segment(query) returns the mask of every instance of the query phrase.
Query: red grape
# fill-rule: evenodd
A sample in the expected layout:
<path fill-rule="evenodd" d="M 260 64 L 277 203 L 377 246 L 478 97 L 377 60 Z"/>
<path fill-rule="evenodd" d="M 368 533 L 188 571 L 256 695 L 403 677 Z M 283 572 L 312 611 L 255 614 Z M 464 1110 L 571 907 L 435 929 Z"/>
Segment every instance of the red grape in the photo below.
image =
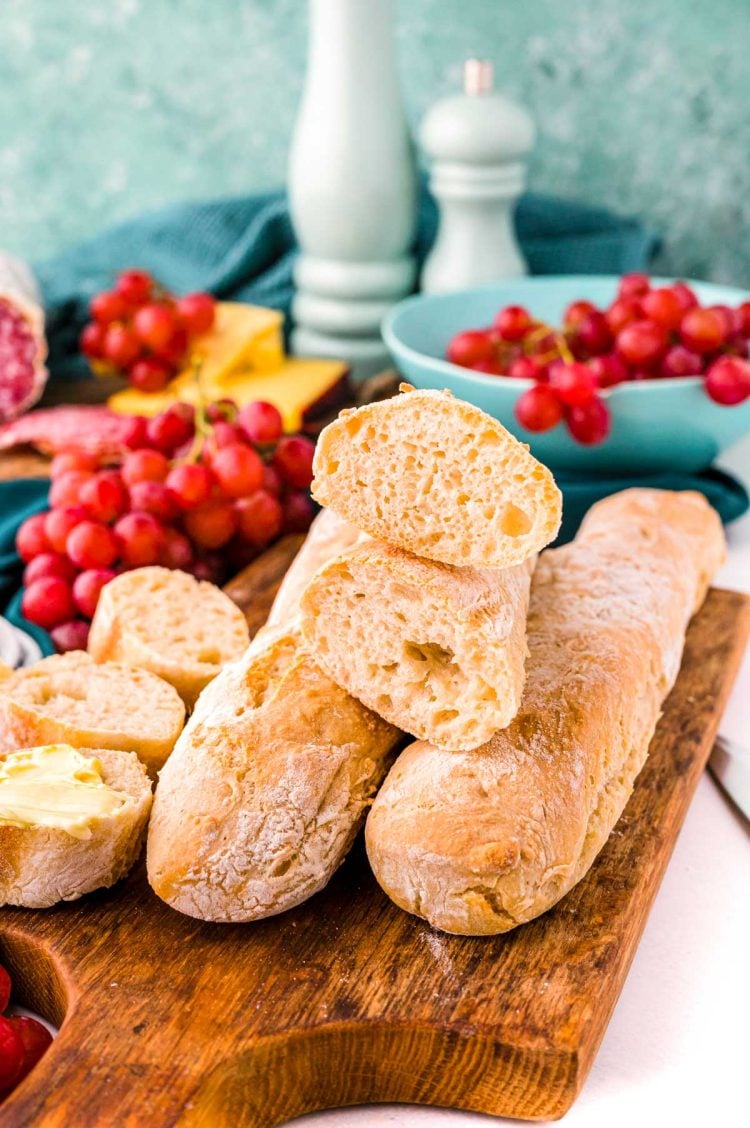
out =
<path fill-rule="evenodd" d="M 644 295 L 649 291 L 650 283 L 648 275 L 640 272 L 631 272 L 625 274 L 621 277 L 618 289 L 618 296 L 623 297 L 640 297 Z"/>
<path fill-rule="evenodd" d="M 72 590 L 75 603 L 80 613 L 87 618 L 93 618 L 102 588 L 117 574 L 109 569 L 95 568 L 81 572 L 74 581 Z"/>
<path fill-rule="evenodd" d="M 175 304 L 175 308 L 178 316 L 185 326 L 191 337 L 199 336 L 210 330 L 214 322 L 216 313 L 216 303 L 214 298 L 206 293 L 192 293 L 179 298 Z"/>
<path fill-rule="evenodd" d="M 605 318 L 612 334 L 616 336 L 627 325 L 641 318 L 641 308 L 640 303 L 636 298 L 617 298 L 605 313 Z"/>
<path fill-rule="evenodd" d="M 138 269 L 132 269 L 121 272 L 117 279 L 115 287 L 116 292 L 121 296 L 130 308 L 143 304 L 150 298 L 153 286 L 152 276 L 146 271 Z"/>
<path fill-rule="evenodd" d="M 176 410 L 176 406 L 153 417 L 147 424 L 147 440 L 155 448 L 167 454 L 171 454 L 177 449 L 190 441 L 194 433 L 194 424 L 192 416 L 188 417 L 183 411 Z"/>
<path fill-rule="evenodd" d="M 559 423 L 563 416 L 563 408 L 558 396 L 549 386 L 537 384 L 522 393 L 515 405 L 515 416 L 522 427 L 532 432 L 542 432 L 550 429 Z"/>
<path fill-rule="evenodd" d="M 664 356 L 661 366 L 661 374 L 667 378 L 698 375 L 702 372 L 704 360 L 700 355 L 679 344 L 671 347 Z"/>
<path fill-rule="evenodd" d="M 221 561 L 213 555 L 195 561 L 188 570 L 197 580 L 215 584 L 220 584 L 222 579 L 223 569 Z"/>
<path fill-rule="evenodd" d="M 63 653 L 73 650 L 85 650 L 88 644 L 89 624 L 81 619 L 74 619 L 62 623 L 54 627 L 50 632 L 53 641 L 58 652 Z"/>
<path fill-rule="evenodd" d="M 544 364 L 533 357 L 529 356 L 521 356 L 513 360 L 509 367 L 508 375 L 513 378 L 531 380 L 535 380 L 540 379 L 544 372 Z"/>
<path fill-rule="evenodd" d="M 563 318 L 564 327 L 572 328 L 578 325 L 589 315 L 598 311 L 595 305 L 589 301 L 585 300 L 578 300 L 569 304 L 565 311 Z"/>
<path fill-rule="evenodd" d="M 47 553 L 51 547 L 47 536 L 45 522 L 46 514 L 37 514 L 26 518 L 18 529 L 16 536 L 16 550 L 24 563 L 28 563 L 35 557 L 43 553 Z"/>
<path fill-rule="evenodd" d="M 123 444 L 129 450 L 135 450 L 144 446 L 146 439 L 146 433 L 147 421 L 145 417 L 138 415 L 129 417 L 123 438 Z"/>
<path fill-rule="evenodd" d="M 106 327 L 102 324 L 98 322 L 92 322 L 84 326 L 79 338 L 79 346 L 82 353 L 90 359 L 102 359 L 104 356 L 104 343 L 106 331 Z"/>
<path fill-rule="evenodd" d="M 164 533 L 162 525 L 150 513 L 132 512 L 122 517 L 114 527 L 114 532 L 123 562 L 129 567 L 139 567 L 152 565 L 158 563 L 164 546 Z"/>
<path fill-rule="evenodd" d="M 69 450 L 55 454 L 50 465 L 50 478 L 55 479 L 65 473 L 72 471 L 87 473 L 93 473 L 98 467 L 98 461 L 94 456 L 83 451 Z"/>
<path fill-rule="evenodd" d="M 597 310 L 593 310 L 580 320 L 575 326 L 572 337 L 573 342 L 576 348 L 586 355 L 591 356 L 600 354 L 610 349 L 613 342 L 612 332 L 605 315 Z"/>
<path fill-rule="evenodd" d="M 691 287 L 683 281 L 678 281 L 673 283 L 671 288 L 681 305 L 683 312 L 695 307 L 699 304 L 698 299 Z"/>
<path fill-rule="evenodd" d="M 15 1084 L 22 1070 L 24 1058 L 24 1048 L 21 1036 L 9 1018 L 0 1015 L 0 1094 Z"/>
<path fill-rule="evenodd" d="M 141 306 L 135 313 L 133 320 L 133 327 L 135 334 L 140 342 L 156 352 L 168 345 L 175 331 L 177 324 L 173 311 L 164 304 L 156 303 Z"/>
<path fill-rule="evenodd" d="M 477 361 L 470 366 L 471 370 L 494 376 L 501 376 L 506 373 L 500 358 L 494 357 Z"/>
<path fill-rule="evenodd" d="M 589 361 L 589 367 L 595 378 L 599 388 L 605 388 L 617 385 L 628 379 L 628 370 L 623 358 L 616 353 L 609 353 L 594 357 Z"/>
<path fill-rule="evenodd" d="M 169 382 L 173 374 L 172 370 L 165 362 L 154 357 L 144 357 L 133 364 L 129 371 L 128 376 L 130 383 L 139 390 L 146 393 L 151 393 L 163 390 Z"/>
<path fill-rule="evenodd" d="M 312 465 L 315 448 L 313 443 L 308 439 L 301 436 L 284 436 L 279 442 L 273 458 L 273 465 L 284 483 L 296 489 L 303 490 L 308 488 L 312 480 Z"/>
<path fill-rule="evenodd" d="M 689 349 L 702 355 L 717 351 L 725 341 L 726 335 L 725 320 L 721 313 L 714 309 L 694 308 L 685 313 L 680 324 L 680 336 L 683 344 Z"/>
<path fill-rule="evenodd" d="M 80 471 L 69 471 L 59 475 L 52 483 L 49 494 L 49 503 L 52 508 L 64 508 L 79 505 L 80 492 L 84 484 L 91 479 L 91 474 Z"/>
<path fill-rule="evenodd" d="M 83 506 L 77 505 L 70 507 L 55 509 L 45 515 L 45 532 L 51 546 L 57 553 L 64 554 L 66 550 L 67 536 L 76 526 L 89 517 Z"/>
<path fill-rule="evenodd" d="M 158 357 L 174 367 L 178 367 L 182 365 L 188 349 L 188 337 L 187 332 L 183 326 L 178 325 L 167 343 L 156 351 Z"/>
<path fill-rule="evenodd" d="M 219 419 L 213 424 L 212 433 L 213 441 L 217 449 L 237 443 L 243 443 L 247 440 L 245 434 L 238 424 Z"/>
<path fill-rule="evenodd" d="M 131 509 L 137 511 L 148 513 L 155 517 L 162 522 L 170 522 L 177 516 L 178 508 L 172 493 L 165 483 L 146 480 L 134 483 L 129 492 Z"/>
<path fill-rule="evenodd" d="M 22 615 L 31 622 L 48 630 L 73 617 L 76 611 L 70 585 L 59 577 L 49 576 L 38 579 L 23 591 L 21 606 Z"/>
<path fill-rule="evenodd" d="M 238 422 L 243 432 L 252 443 L 265 444 L 276 442 L 281 436 L 283 432 L 283 421 L 281 413 L 275 405 L 264 401 L 255 401 L 245 405 L 239 412 Z"/>
<path fill-rule="evenodd" d="M 210 468 L 202 464 L 194 463 L 187 463 L 174 466 L 170 471 L 166 480 L 166 485 L 175 501 L 181 509 L 190 510 L 206 502 L 210 497 L 215 483 L 215 479 Z"/>
<path fill-rule="evenodd" d="M 57 552 L 42 552 L 29 562 L 23 573 L 23 586 L 27 587 L 37 579 L 52 576 L 61 578 L 71 585 L 77 574 L 78 570 L 66 556 Z"/>
<path fill-rule="evenodd" d="M 510 305 L 499 311 L 494 320 L 493 325 L 504 341 L 521 341 L 534 326 L 534 321 L 526 309 L 517 305 Z"/>
<path fill-rule="evenodd" d="M 256 451 L 242 444 L 234 444 L 219 449 L 212 458 L 211 465 L 214 474 L 222 490 L 228 497 L 235 498 L 248 496 L 260 488 L 263 480 L 263 463 Z"/>
<path fill-rule="evenodd" d="M 52 1036 L 47 1028 L 40 1022 L 30 1016 L 13 1016 L 9 1020 L 20 1038 L 23 1048 L 23 1060 L 21 1069 L 16 1079 L 15 1084 L 19 1083 L 31 1070 L 41 1058 L 53 1041 Z"/>
<path fill-rule="evenodd" d="M 126 369 L 138 359 L 141 351 L 141 345 L 138 338 L 132 330 L 126 326 L 115 322 L 109 326 L 104 337 L 103 348 L 104 357 L 119 369 Z"/>
<path fill-rule="evenodd" d="M 587 402 L 595 395 L 597 388 L 597 383 L 595 375 L 587 365 L 579 362 L 557 365 L 550 374 L 550 386 L 564 405 L 569 406 L 576 406 Z"/>
<path fill-rule="evenodd" d="M 272 466 L 264 463 L 262 488 L 267 492 L 279 497 L 282 490 L 282 483 L 279 475 L 276 469 Z"/>
<path fill-rule="evenodd" d="M 163 453 L 149 449 L 137 449 L 126 455 L 122 464 L 122 476 L 124 481 L 129 487 L 140 481 L 154 481 L 161 482 L 165 480 L 170 470 L 169 462 Z"/>
<path fill-rule="evenodd" d="M 9 1004 L 12 986 L 10 977 L 6 969 L 0 965 L 0 1013 L 4 1012 L 7 1008 Z"/>
<path fill-rule="evenodd" d="M 745 337 L 750 337 L 750 300 L 742 303 L 738 308 L 738 312 L 740 316 L 742 325 L 742 332 Z"/>
<path fill-rule="evenodd" d="M 192 547 L 187 537 L 175 529 L 167 527 L 164 531 L 164 544 L 161 557 L 161 563 L 169 568 L 187 571 L 193 563 L 194 557 Z"/>
<path fill-rule="evenodd" d="M 315 514 L 314 506 L 306 493 L 302 490 L 289 492 L 282 500 L 282 506 L 284 518 L 283 530 L 285 533 L 306 532 L 310 525 Z"/>
<path fill-rule="evenodd" d="M 103 291 L 92 298 L 89 305 L 91 316 L 97 322 L 107 325 L 113 322 L 123 320 L 127 314 L 127 307 L 121 295 L 114 291 Z"/>
<path fill-rule="evenodd" d="M 728 406 L 744 402 L 750 397 L 750 363 L 742 358 L 725 355 L 715 360 L 708 370 L 705 380 L 705 385 L 708 395 L 717 403 Z"/>
<path fill-rule="evenodd" d="M 214 401 L 206 406 L 206 417 L 208 421 L 214 424 L 219 421 L 235 422 L 238 412 L 237 404 L 232 400 L 227 398 Z"/>
<path fill-rule="evenodd" d="M 617 349 L 626 362 L 632 366 L 649 368 L 657 363 L 665 353 L 668 342 L 667 333 L 663 326 L 646 318 L 629 324 L 618 333 L 616 340 Z"/>
<path fill-rule="evenodd" d="M 260 489 L 250 496 L 242 498 L 235 503 L 235 508 L 238 518 L 238 534 L 246 542 L 257 548 L 263 548 L 279 535 L 282 528 L 284 515 L 281 505 L 276 497 Z"/>
<path fill-rule="evenodd" d="M 641 298 L 641 307 L 645 317 L 663 326 L 669 330 L 677 329 L 680 324 L 684 311 L 682 302 L 671 287 L 662 287 L 650 291 Z"/>
<path fill-rule="evenodd" d="M 726 341 L 743 333 L 743 318 L 741 312 L 733 309 L 727 305 L 719 304 L 709 307 L 720 315 L 724 324 Z"/>
<path fill-rule="evenodd" d="M 593 445 L 601 442 L 609 435 L 611 423 L 609 410 L 603 400 L 595 396 L 586 403 L 568 408 L 565 415 L 568 428 L 573 438 L 583 445 Z"/>
<path fill-rule="evenodd" d="M 478 361 L 492 359 L 494 355 L 494 346 L 491 338 L 486 330 L 468 330 L 455 334 L 449 343 L 446 353 L 446 358 L 452 363 L 465 367 L 470 367 Z"/>
<path fill-rule="evenodd" d="M 80 502 L 94 519 L 106 523 L 110 523 L 127 510 L 128 497 L 124 487 L 104 471 L 88 479 L 81 487 L 79 497 Z"/>
<path fill-rule="evenodd" d="M 106 525 L 98 521 L 84 520 L 70 531 L 66 543 L 66 551 L 69 558 L 82 570 L 107 568 L 114 563 L 118 556 L 118 542 L 112 530 Z"/>
<path fill-rule="evenodd" d="M 214 500 L 190 510 L 186 513 L 184 520 L 185 528 L 192 541 L 202 548 L 215 549 L 222 547 L 232 538 L 237 528 L 237 516 L 230 501 Z"/>

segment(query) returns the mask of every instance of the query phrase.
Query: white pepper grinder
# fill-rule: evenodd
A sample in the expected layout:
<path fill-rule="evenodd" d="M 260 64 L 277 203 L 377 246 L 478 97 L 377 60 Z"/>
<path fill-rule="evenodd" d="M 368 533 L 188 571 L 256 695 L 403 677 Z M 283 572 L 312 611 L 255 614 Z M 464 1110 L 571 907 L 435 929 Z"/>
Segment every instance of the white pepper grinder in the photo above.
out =
<path fill-rule="evenodd" d="M 493 91 L 493 66 L 488 60 L 468 59 L 464 66 L 464 92 L 439 101 L 428 111 L 420 127 L 420 143 L 432 162 L 430 187 L 437 200 L 440 212 L 437 239 L 425 262 L 420 284 L 424 292 L 448 292 L 527 274 L 527 268 L 516 239 L 513 224 L 513 208 L 525 185 L 526 159 L 535 139 L 534 123 L 527 111 L 508 98 Z"/>
<path fill-rule="evenodd" d="M 414 288 L 417 267 L 410 253 L 416 222 L 417 183 L 415 159 L 400 95 L 392 27 L 392 0 L 310 0 L 309 58 L 305 86 L 290 153 L 289 182 L 290 213 L 301 250 L 295 269 L 296 294 L 293 304 L 292 350 L 300 354 L 340 357 L 351 362 L 355 380 L 383 367 L 389 359 L 378 328 L 390 306 Z"/>

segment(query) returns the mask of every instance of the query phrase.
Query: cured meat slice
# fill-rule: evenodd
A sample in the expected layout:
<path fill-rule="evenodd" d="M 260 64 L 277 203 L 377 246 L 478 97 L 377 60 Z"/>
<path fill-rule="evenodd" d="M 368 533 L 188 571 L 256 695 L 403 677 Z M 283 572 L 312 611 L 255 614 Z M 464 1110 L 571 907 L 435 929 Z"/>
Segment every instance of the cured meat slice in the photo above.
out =
<path fill-rule="evenodd" d="M 46 341 L 44 335 L 44 317 L 37 286 L 29 269 L 20 261 L 0 251 L 0 422 L 12 421 L 35 403 L 41 395 L 48 375 L 44 362 L 46 355 Z"/>
<path fill-rule="evenodd" d="M 31 445 L 44 453 L 53 454 L 63 450 L 75 449 L 84 451 L 104 460 L 118 458 L 127 448 L 127 437 L 132 434 L 133 417 L 118 414 L 103 405 L 66 405 L 34 411 L 0 427 L 0 451 L 23 445 Z"/>

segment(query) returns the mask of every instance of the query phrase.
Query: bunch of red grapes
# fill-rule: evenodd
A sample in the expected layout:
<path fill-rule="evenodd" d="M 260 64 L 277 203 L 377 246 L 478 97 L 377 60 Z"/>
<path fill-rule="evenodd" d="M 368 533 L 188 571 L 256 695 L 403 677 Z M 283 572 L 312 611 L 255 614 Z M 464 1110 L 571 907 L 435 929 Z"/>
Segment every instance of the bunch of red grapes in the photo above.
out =
<path fill-rule="evenodd" d="M 103 466 L 89 454 L 75 449 L 56 454 L 51 464 L 50 511 L 29 517 L 17 531 L 16 548 L 25 565 L 21 611 L 27 619 L 49 631 L 58 650 L 83 649 L 102 588 L 119 572 L 153 564 L 180 569 L 218 584 L 242 568 L 282 533 L 307 531 L 314 511 L 307 491 L 312 479 L 313 442 L 304 436 L 283 434 L 282 416 L 274 405 L 259 400 L 240 408 L 225 399 L 196 412 L 192 406 L 179 402 L 152 418 L 132 417 L 126 452 L 117 466 Z"/>
<path fill-rule="evenodd" d="M 176 298 L 155 281 L 147 271 L 130 269 L 119 274 L 113 289 L 99 293 L 90 302 L 91 321 L 83 328 L 79 346 L 96 371 L 117 373 L 126 377 L 132 385 L 144 392 L 159 392 L 183 366 L 188 357 L 191 343 L 211 329 L 215 318 L 215 300 L 208 293 L 195 293 Z"/>
<path fill-rule="evenodd" d="M 615 300 L 603 311 L 587 300 L 574 301 L 566 308 L 562 330 L 556 330 L 537 320 L 521 305 L 501 308 L 491 327 L 457 333 L 451 340 L 445 356 L 454 363 L 486 374 L 527 379 L 532 383 L 516 402 L 515 413 L 520 425 L 532 432 L 546 431 L 563 421 L 575 440 L 584 444 L 600 443 L 609 435 L 611 417 L 602 391 L 624 382 L 702 375 L 707 394 L 720 405 L 736 405 L 750 397 L 750 365 L 747 358 L 750 335 L 750 301 L 734 309 L 725 305 L 701 306 L 692 288 L 683 281 L 655 288 L 645 274 L 633 273 L 622 276 Z"/>
<path fill-rule="evenodd" d="M 11 980 L 6 970 L 0 965 L 0 1100 L 21 1082 L 42 1056 L 52 1042 L 52 1037 L 46 1027 L 35 1019 L 28 1016 L 8 1016 L 4 1013 L 9 1005 L 11 989 Z"/>

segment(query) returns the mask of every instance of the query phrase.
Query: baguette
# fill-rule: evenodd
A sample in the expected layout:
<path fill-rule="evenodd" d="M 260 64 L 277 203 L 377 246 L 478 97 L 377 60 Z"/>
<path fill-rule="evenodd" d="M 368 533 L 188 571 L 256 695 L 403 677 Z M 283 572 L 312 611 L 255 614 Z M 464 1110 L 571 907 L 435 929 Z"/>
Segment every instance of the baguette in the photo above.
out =
<path fill-rule="evenodd" d="M 153 776 L 170 754 L 184 723 L 184 705 L 174 688 L 150 672 L 113 662 L 98 664 L 85 652 L 74 651 L 51 656 L 0 680 L 0 754 L 20 748 L 62 743 L 79 748 L 105 748 L 135 752 Z"/>
<path fill-rule="evenodd" d="M 678 673 L 687 624 L 725 555 L 720 518 L 701 495 L 632 488 L 593 506 L 574 543 L 541 556 L 534 576 L 528 625 L 529 660 L 523 701 L 517 718 L 479 750 L 449 754 L 421 741 L 408 747 L 390 772 L 370 812 L 366 829 L 367 850 L 376 879 L 395 903 L 446 932 L 470 935 L 502 933 L 547 911 L 584 876 L 619 818 L 646 757 L 664 699 Z"/>
<path fill-rule="evenodd" d="M 15 825 L 0 817 L 0 904 L 34 908 L 47 908 L 59 902 L 73 900 L 97 889 L 111 886 L 128 872 L 140 853 L 151 803 L 151 789 L 145 768 L 133 753 L 103 749 L 81 749 L 81 754 L 98 762 L 102 781 L 119 795 L 122 804 L 108 815 L 90 819 L 87 835 L 79 829 L 75 835 L 63 829 L 40 825 Z M 0 766 L 10 763 L 14 757 L 8 757 Z M 2 788 L 0 784 L 0 810 L 2 810 Z"/>
<path fill-rule="evenodd" d="M 430 390 L 413 391 L 357 409 L 347 409 L 320 433 L 314 458 L 313 496 L 372 536 L 417 555 L 449 565 L 502 568 L 523 562 L 554 540 L 561 522 L 561 495 L 550 472 L 493 417 L 448 393 Z"/>
<path fill-rule="evenodd" d="M 346 551 L 317 571 L 301 599 L 303 633 L 319 665 L 337 683 L 379 715 L 405 731 L 450 750 L 478 747 L 511 721 L 517 711 L 523 687 L 526 650 L 526 623 L 533 558 L 508 569 L 459 568 L 420 558 L 374 539 Z"/>
<path fill-rule="evenodd" d="M 196 918 L 224 922 L 252 921 L 280 913 L 304 901 L 325 886 L 346 855 L 390 763 L 401 734 L 346 693 L 324 674 L 305 647 L 296 620 L 297 594 L 323 555 L 352 540 L 352 530 L 340 528 L 341 540 L 331 536 L 338 519 L 328 514 L 319 517 L 273 613 L 276 624 L 259 632 L 244 658 L 228 667 L 205 689 L 158 782 L 148 838 L 147 859 L 148 880 L 157 894 L 173 908 Z"/>
<path fill-rule="evenodd" d="M 154 566 L 136 569 L 117 576 L 103 588 L 90 629 L 88 651 L 96 661 L 117 661 L 150 671 L 171 684 L 179 693 L 188 709 L 192 709 L 200 693 L 227 663 L 241 657 L 249 644 L 249 631 L 243 612 L 217 587 L 178 570 Z"/>

